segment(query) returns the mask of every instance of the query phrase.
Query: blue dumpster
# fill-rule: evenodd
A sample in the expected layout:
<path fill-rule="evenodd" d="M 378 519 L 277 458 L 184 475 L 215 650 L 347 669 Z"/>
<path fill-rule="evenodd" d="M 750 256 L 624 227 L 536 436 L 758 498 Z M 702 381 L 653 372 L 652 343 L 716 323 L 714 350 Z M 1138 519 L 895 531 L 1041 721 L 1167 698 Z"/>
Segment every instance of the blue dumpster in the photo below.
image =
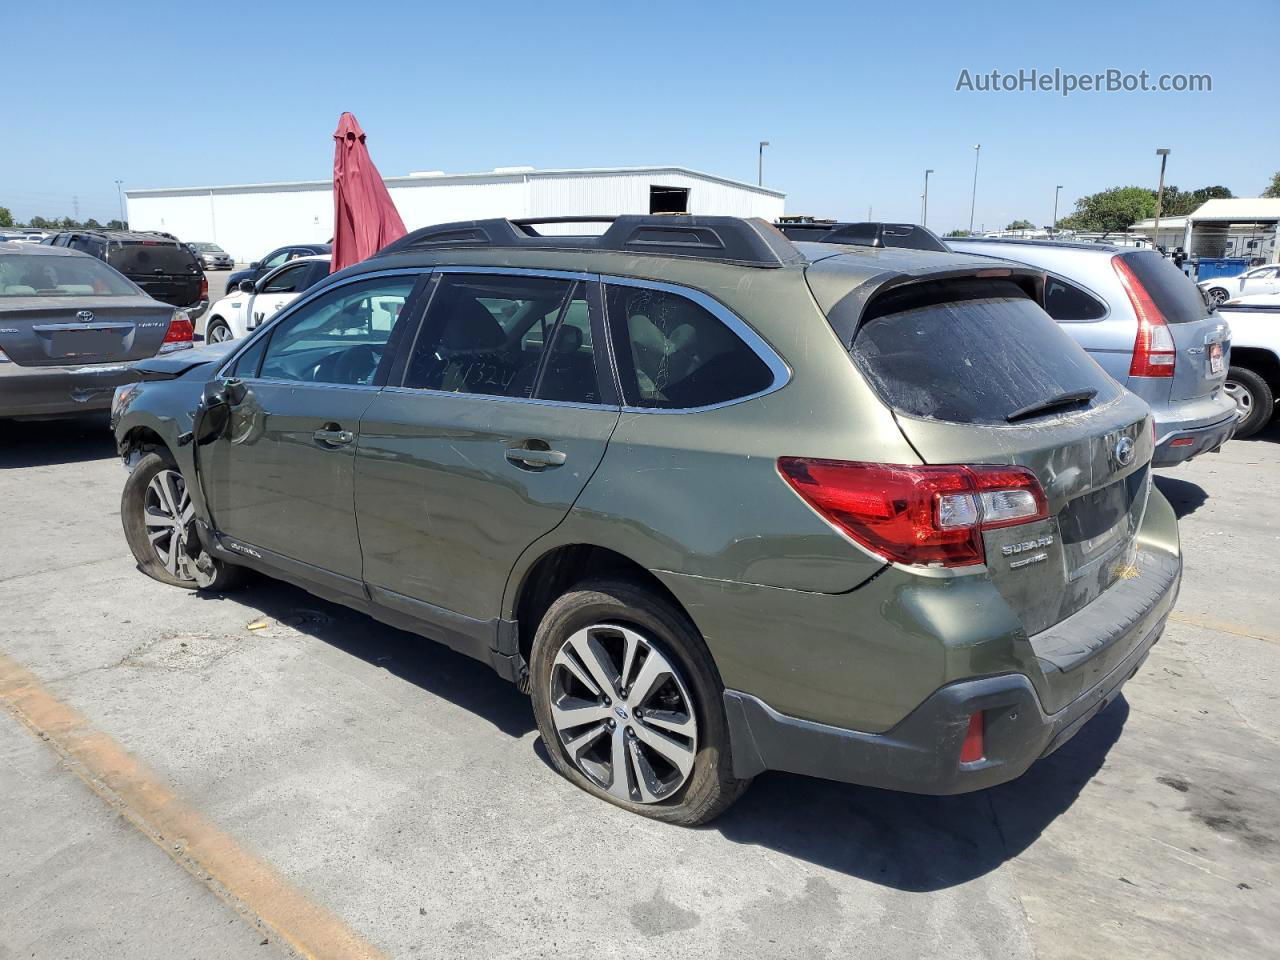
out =
<path fill-rule="evenodd" d="M 1242 273 L 1248 268 L 1249 260 L 1245 258 L 1202 258 L 1198 262 L 1197 280 L 1201 281 L 1223 277 L 1235 277 Z"/>

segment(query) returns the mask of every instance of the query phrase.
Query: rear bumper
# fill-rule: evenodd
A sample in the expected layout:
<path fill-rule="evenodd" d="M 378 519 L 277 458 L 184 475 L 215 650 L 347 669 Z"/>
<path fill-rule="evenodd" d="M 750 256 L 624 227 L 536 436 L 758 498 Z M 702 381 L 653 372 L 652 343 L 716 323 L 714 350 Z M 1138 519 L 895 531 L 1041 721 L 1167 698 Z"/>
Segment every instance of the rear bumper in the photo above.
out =
<path fill-rule="evenodd" d="M 11 363 L 0 364 L 0 417 L 45 417 L 108 409 L 115 389 L 119 385 L 140 380 L 140 375 L 130 363 L 105 364 L 76 367 L 26 367 Z"/>
<path fill-rule="evenodd" d="M 1070 698 L 1050 712 L 1028 675 L 1006 674 L 956 682 L 940 688 L 891 729 L 883 733 L 868 733 L 786 716 L 750 694 L 728 689 L 724 697 L 736 775 L 744 778 L 772 769 L 889 789 L 928 794 L 955 794 L 989 787 L 1019 777 L 1037 759 L 1056 750 L 1117 696 L 1123 684 L 1137 671 L 1160 636 L 1178 593 L 1182 561 L 1177 554 L 1145 554 L 1141 573 L 1050 630 L 1028 639 L 1055 697 L 1070 690 Z M 959 760 L 971 715 L 982 710 L 985 723 L 985 757 L 970 764 Z"/>
<path fill-rule="evenodd" d="M 1175 466 L 1203 453 L 1216 452 L 1234 433 L 1239 418 L 1233 402 L 1231 412 L 1223 419 L 1208 425 L 1160 425 L 1169 431 L 1162 430 L 1153 454 L 1152 465 L 1156 467 Z"/>

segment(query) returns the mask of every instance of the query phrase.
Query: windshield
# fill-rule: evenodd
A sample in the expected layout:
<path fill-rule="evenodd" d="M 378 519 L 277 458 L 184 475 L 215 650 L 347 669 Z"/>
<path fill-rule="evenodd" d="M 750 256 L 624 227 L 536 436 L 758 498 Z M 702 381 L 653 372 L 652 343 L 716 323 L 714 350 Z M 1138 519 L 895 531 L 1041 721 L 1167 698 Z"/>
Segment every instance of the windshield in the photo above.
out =
<path fill-rule="evenodd" d="M 888 295 L 872 305 L 853 342 L 851 355 L 892 408 L 907 415 L 962 423 L 997 424 L 1059 414 L 1109 402 L 1119 395 L 1119 386 L 1015 284 L 1005 281 L 950 281 Z"/>
<path fill-rule="evenodd" d="M 196 242 L 189 245 L 195 250 L 202 253 L 220 253 L 225 252 L 218 245 L 211 243 Z"/>
<path fill-rule="evenodd" d="M 130 281 L 97 259 L 86 256 L 65 256 L 6 254 L 0 256 L 0 297 L 37 296 L 73 296 L 77 295 L 138 296 L 143 295 Z"/>
<path fill-rule="evenodd" d="M 199 274 L 199 268 L 193 256 L 189 251 L 175 243 L 159 241 L 145 241 L 111 246 L 108 251 L 108 262 L 124 274 Z"/>

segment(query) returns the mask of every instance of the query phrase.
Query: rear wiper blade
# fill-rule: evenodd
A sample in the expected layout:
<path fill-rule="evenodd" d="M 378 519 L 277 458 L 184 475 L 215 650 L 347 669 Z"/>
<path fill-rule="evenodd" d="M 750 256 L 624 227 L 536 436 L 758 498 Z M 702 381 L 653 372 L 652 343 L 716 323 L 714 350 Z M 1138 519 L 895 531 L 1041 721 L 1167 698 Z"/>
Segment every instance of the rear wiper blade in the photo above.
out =
<path fill-rule="evenodd" d="M 1007 422 L 1011 423 L 1040 414 L 1050 412 L 1057 409 L 1091 401 L 1097 394 L 1097 389 L 1087 388 L 1074 391 L 1063 392 L 1048 399 L 1024 406 L 1008 414 L 1005 418 Z"/>

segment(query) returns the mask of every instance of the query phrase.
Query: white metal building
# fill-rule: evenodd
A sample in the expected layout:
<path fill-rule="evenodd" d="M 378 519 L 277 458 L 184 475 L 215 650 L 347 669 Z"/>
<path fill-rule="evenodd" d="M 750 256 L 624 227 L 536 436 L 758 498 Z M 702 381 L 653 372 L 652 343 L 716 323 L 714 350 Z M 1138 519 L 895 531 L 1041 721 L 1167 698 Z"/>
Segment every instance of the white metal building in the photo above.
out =
<path fill-rule="evenodd" d="M 537 170 L 530 167 L 499 168 L 487 173 L 451 174 L 435 171 L 384 179 L 408 230 L 436 223 L 493 217 L 521 218 L 529 217 L 686 212 L 697 215 L 757 216 L 773 221 L 784 212 L 784 192 L 679 167 L 666 166 L 601 169 Z M 334 230 L 331 180 L 159 189 L 126 190 L 128 223 L 132 229 L 166 231 L 185 241 L 208 241 L 218 243 L 239 262 L 254 260 L 276 247 L 292 243 L 329 241 Z"/>

